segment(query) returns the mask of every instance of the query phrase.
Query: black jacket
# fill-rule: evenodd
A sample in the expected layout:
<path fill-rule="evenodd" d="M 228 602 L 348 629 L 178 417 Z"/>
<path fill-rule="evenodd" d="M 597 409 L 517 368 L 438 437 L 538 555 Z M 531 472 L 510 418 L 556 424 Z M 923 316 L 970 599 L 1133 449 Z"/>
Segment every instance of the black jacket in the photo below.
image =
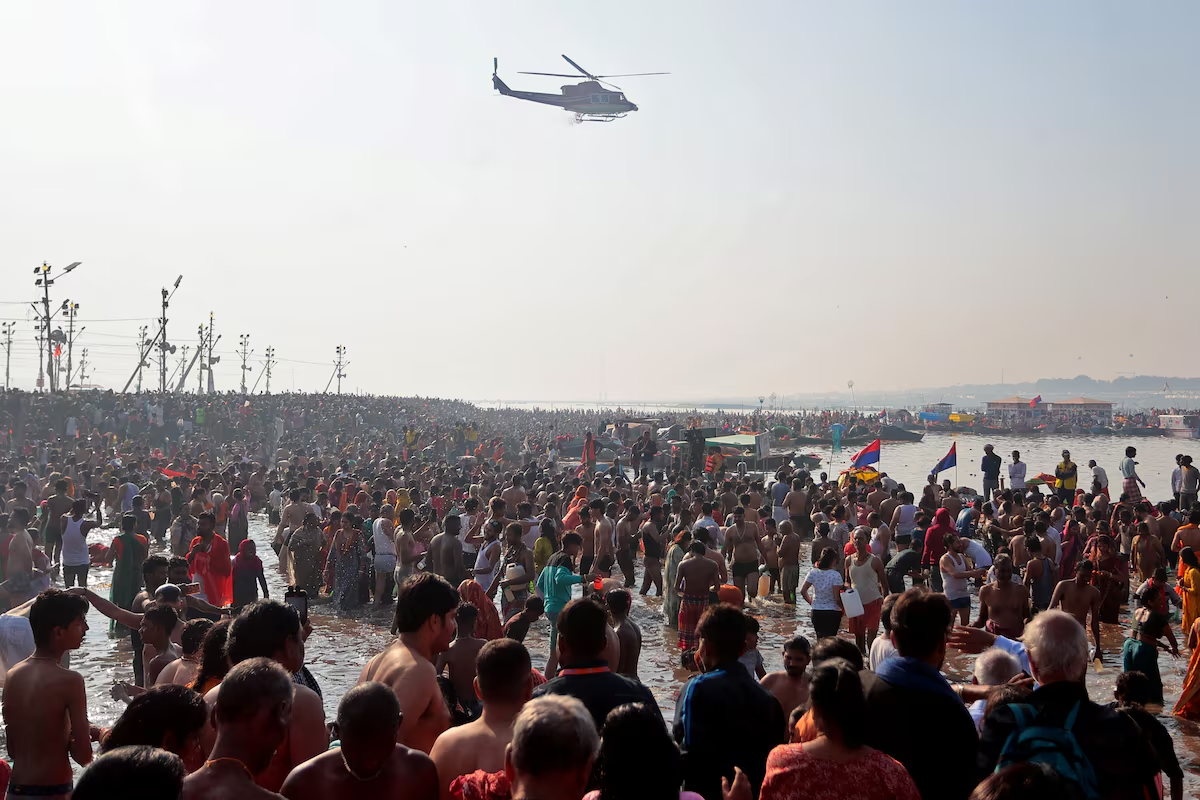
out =
<path fill-rule="evenodd" d="M 977 784 L 980 776 L 976 766 L 978 739 L 974 723 L 962 702 L 950 695 L 893 686 L 871 672 L 860 672 L 867 704 L 866 744 L 891 756 L 907 769 L 924 800 L 966 800 Z"/>
<path fill-rule="evenodd" d="M 566 672 L 538 687 L 534 692 L 534 697 L 549 695 L 562 695 L 575 697 L 583 703 L 592 715 L 599 732 L 609 712 L 622 704 L 641 702 L 658 711 L 658 706 L 650 690 L 639 682 L 608 670 L 606 661 L 596 661 L 565 665 L 561 668 Z M 602 667 L 604 671 L 586 674 L 570 674 L 571 669 L 597 669 Z"/>
<path fill-rule="evenodd" d="M 750 781 L 754 796 L 758 796 L 765 774 L 767 757 L 774 747 L 786 742 L 786 720 L 779 702 L 755 680 L 739 662 L 735 661 L 720 669 L 694 677 L 684 688 L 677 703 L 674 725 L 674 735 L 682 750 L 684 762 L 684 788 L 702 795 L 707 800 L 722 800 L 721 776 L 733 779 L 735 766 L 740 767 Z"/>

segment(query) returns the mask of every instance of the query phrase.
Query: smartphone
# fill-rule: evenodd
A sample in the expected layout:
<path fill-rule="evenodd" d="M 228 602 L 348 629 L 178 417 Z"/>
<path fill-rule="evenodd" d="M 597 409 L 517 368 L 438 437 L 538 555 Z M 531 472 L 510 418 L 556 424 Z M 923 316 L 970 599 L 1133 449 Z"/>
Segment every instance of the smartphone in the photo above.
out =
<path fill-rule="evenodd" d="M 308 596 L 305 590 L 292 587 L 288 587 L 284 598 L 286 603 L 296 609 L 300 617 L 302 625 L 308 624 Z"/>
<path fill-rule="evenodd" d="M 187 583 L 179 587 L 184 595 L 193 595 L 199 593 L 201 589 L 201 583 Z"/>

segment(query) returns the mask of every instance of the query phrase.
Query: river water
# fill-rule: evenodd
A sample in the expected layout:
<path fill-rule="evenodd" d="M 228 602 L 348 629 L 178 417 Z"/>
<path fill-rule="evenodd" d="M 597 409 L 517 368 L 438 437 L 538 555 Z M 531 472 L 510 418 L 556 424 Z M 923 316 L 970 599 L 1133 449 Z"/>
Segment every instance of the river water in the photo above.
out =
<path fill-rule="evenodd" d="M 1077 464 L 1094 458 L 1115 477 L 1116 465 L 1128 443 L 1138 447 L 1142 475 L 1148 485 L 1147 496 L 1155 500 L 1169 498 L 1169 479 L 1176 452 L 1186 452 L 1191 442 L 1182 440 L 1060 436 L 994 437 L 930 435 L 921 443 L 883 443 L 882 469 L 909 486 L 921 486 L 930 467 L 943 456 L 953 440 L 958 442 L 959 484 L 979 487 L 978 466 L 984 444 L 991 440 L 1007 461 L 1008 452 L 1019 448 L 1032 476 L 1040 471 L 1052 472 L 1063 448 L 1069 448 Z M 389 644 L 390 611 L 333 614 L 328 606 L 315 604 L 309 609 L 314 631 L 306 644 L 307 663 L 323 689 L 327 718 L 333 719 L 339 699 L 356 681 L 363 665 Z M 102 726 L 111 725 L 124 707 L 108 695 L 115 680 L 132 680 L 132 656 L 127 640 L 109 640 L 107 621 L 93 609 L 87 618 L 91 627 L 80 650 L 72 655 L 72 667 L 84 675 L 88 693 L 88 719 Z M 676 696 L 691 673 L 680 668 L 676 635 L 662 624 L 661 599 L 635 596 L 632 618 L 644 634 L 639 673 L 669 720 L 673 715 Z M 760 649 L 768 671 L 782 668 L 781 643 L 796 632 L 814 638 L 806 604 L 788 607 L 776 598 L 755 601 L 747 610 L 761 622 Z M 1185 794 L 1200 798 L 1200 727 L 1167 716 L 1161 717 L 1174 737 L 1177 753 L 1186 773 Z M 1106 663 L 1104 671 L 1089 671 L 1087 683 L 1093 701 L 1109 702 L 1119 668 L 1119 653 L 1129 617 L 1125 611 L 1121 626 L 1102 626 Z M 250 532 L 267 564 L 267 579 L 272 596 L 282 597 L 285 587 L 269 546 L 273 534 L 264 517 L 252 517 Z M 1186 673 L 1187 660 L 1162 653 L 1160 663 L 1168 709 L 1176 700 Z M 548 625 L 543 619 L 533 626 L 526 641 L 535 665 L 542 666 L 548 654 Z M 975 657 L 952 653 L 944 668 L 955 679 L 968 678 Z M 111 572 L 98 568 L 90 573 L 90 588 L 107 596 Z M 839 470 L 847 463 L 853 449 L 836 455 L 831 463 Z M 92 540 L 108 542 L 113 532 L 93 532 Z M 821 454 L 829 465 L 829 450 Z"/>

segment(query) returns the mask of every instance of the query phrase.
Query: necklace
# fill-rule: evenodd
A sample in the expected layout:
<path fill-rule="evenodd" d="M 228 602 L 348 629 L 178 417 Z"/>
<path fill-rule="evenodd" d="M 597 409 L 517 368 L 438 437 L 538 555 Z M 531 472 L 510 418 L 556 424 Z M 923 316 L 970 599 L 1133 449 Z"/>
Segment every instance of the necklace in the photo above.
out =
<path fill-rule="evenodd" d="M 205 761 L 205 766 L 211 766 L 218 763 L 227 762 L 237 764 L 245 773 L 252 783 L 254 780 L 254 775 L 250 770 L 241 760 L 231 757 L 220 757 Z"/>
<path fill-rule="evenodd" d="M 365 777 L 358 775 L 350 766 L 347 761 L 343 750 L 339 746 L 339 752 L 345 768 L 352 777 L 361 782 L 369 782 L 379 777 L 386 768 L 386 764 L 372 775 Z"/>

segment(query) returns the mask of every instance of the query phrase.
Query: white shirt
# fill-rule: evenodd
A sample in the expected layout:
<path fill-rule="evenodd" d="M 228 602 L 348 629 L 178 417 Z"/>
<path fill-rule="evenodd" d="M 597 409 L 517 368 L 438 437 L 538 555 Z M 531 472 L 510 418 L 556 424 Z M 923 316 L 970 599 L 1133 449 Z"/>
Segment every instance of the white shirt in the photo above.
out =
<path fill-rule="evenodd" d="M 1180 493 L 1182 485 L 1182 471 L 1181 467 L 1176 467 L 1173 471 L 1171 477 L 1171 483 L 1172 493 Z"/>
<path fill-rule="evenodd" d="M 899 657 L 899 652 L 890 640 L 890 636 L 880 635 L 873 642 L 870 648 L 868 659 L 868 668 L 872 671 L 877 671 L 884 662 L 893 658 Z"/>
<path fill-rule="evenodd" d="M 1092 467 L 1093 480 L 1099 483 L 1101 489 L 1107 488 L 1109 484 L 1108 478 L 1105 469 L 1099 466 Z"/>
<path fill-rule="evenodd" d="M 711 533 L 713 544 L 718 549 L 722 546 L 724 538 L 720 527 L 711 516 L 706 516 L 699 519 L 693 527 L 693 532 L 698 528 L 702 527 L 708 529 Z"/>
<path fill-rule="evenodd" d="M 993 563 L 992 557 L 979 541 L 970 539 L 966 548 L 965 554 L 970 558 L 977 568 L 990 567 Z"/>
<path fill-rule="evenodd" d="M 1017 462 L 1009 465 L 1008 470 L 1010 482 L 1010 487 L 1015 490 L 1025 488 L 1025 482 L 1027 465 L 1023 462 Z"/>
<path fill-rule="evenodd" d="M 273 489 L 268 496 L 268 500 L 270 508 L 277 511 L 281 510 L 282 504 L 282 493 L 277 489 Z"/>

